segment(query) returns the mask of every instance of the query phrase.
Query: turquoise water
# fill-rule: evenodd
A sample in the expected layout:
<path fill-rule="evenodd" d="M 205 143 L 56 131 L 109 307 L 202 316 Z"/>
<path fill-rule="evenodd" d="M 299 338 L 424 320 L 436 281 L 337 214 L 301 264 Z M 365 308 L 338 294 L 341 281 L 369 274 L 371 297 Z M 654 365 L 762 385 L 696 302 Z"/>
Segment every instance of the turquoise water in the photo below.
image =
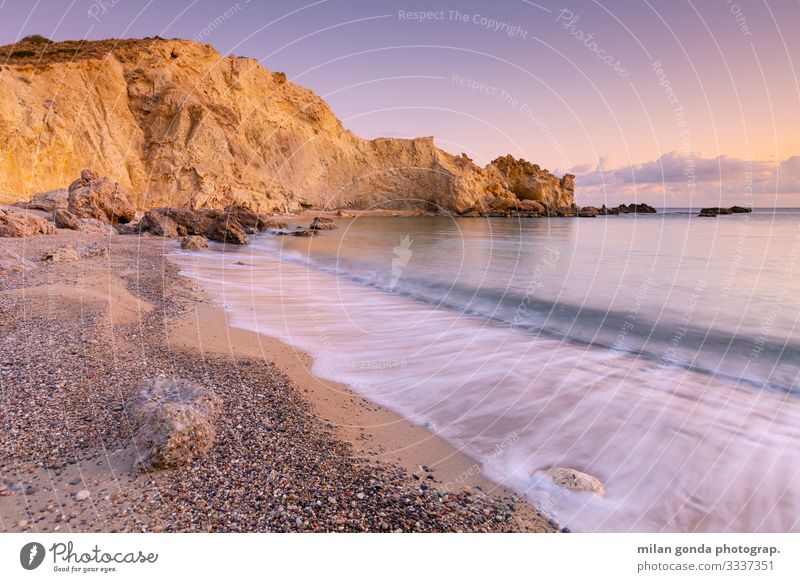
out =
<path fill-rule="evenodd" d="M 795 531 L 800 529 L 800 408 L 797 401 L 800 367 L 800 213 L 791 209 L 702 219 L 689 210 L 669 209 L 658 214 L 584 219 L 338 218 L 339 229 L 312 239 L 263 236 L 246 248 L 215 246 L 201 254 L 179 254 L 186 269 L 223 300 L 236 325 L 274 335 L 316 355 L 315 373 L 347 383 L 373 399 L 432 429 L 476 459 L 487 475 L 529 496 L 564 525 L 584 531 Z M 557 490 L 540 474 L 551 466 L 568 466 L 597 475 L 607 487 L 603 498 Z"/>

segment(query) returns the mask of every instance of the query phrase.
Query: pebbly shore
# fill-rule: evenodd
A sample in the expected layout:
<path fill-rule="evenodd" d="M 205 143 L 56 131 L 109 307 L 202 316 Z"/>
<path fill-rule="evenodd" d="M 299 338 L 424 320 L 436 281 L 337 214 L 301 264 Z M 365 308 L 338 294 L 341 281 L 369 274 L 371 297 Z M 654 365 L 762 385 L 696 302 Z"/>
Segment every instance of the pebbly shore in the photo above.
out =
<path fill-rule="evenodd" d="M 306 391 L 268 359 L 176 347 L 170 339 L 175 328 L 191 328 L 200 309 L 216 309 L 163 254 L 177 248 L 177 241 L 153 236 L 108 236 L 60 230 L 57 235 L 0 240 L 0 245 L 30 261 L 32 268 L 0 276 L 0 395 L 3 429 L 0 433 L 0 531 L 171 531 L 258 532 L 267 531 L 472 532 L 553 531 L 557 526 L 519 498 L 500 489 L 487 495 L 480 486 L 447 487 L 427 464 L 412 472 L 384 459 L 370 458 L 337 432 L 336 427 L 318 414 Z M 208 454 L 179 469 L 143 472 L 133 469 L 132 428 L 124 408 L 125 399 L 148 379 L 160 374 L 181 377 L 212 390 L 223 402 L 215 443 Z M 71 262 L 41 262 L 40 257 L 58 247 L 108 249 Z"/>

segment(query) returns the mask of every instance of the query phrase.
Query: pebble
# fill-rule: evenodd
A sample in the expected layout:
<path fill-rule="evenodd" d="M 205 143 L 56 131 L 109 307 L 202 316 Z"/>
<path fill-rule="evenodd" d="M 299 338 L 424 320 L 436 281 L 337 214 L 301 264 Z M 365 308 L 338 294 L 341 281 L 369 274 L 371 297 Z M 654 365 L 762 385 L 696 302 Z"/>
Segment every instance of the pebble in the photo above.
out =
<path fill-rule="evenodd" d="M 89 490 L 84 489 L 79 491 L 74 494 L 74 497 L 75 501 L 83 501 L 89 499 L 91 495 Z"/>

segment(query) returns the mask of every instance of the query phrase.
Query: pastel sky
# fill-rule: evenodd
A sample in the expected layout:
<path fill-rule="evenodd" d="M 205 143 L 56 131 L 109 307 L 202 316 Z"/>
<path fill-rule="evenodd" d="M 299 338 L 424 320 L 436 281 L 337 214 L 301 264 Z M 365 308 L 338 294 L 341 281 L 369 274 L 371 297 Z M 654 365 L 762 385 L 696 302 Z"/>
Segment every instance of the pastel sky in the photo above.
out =
<path fill-rule="evenodd" d="M 439 146 L 455 153 L 465 152 L 481 164 L 508 152 L 559 173 L 577 173 L 577 200 L 582 205 L 638 200 L 661 206 L 715 205 L 800 206 L 800 89 L 795 64 L 800 64 L 800 3 L 793 0 L 654 0 L 470 1 L 306 0 L 295 1 L 125 0 L 0 0 L 0 43 L 7 44 L 34 32 L 56 39 L 162 36 L 195 39 L 212 44 L 221 52 L 256 57 L 269 69 L 284 71 L 290 80 L 309 87 L 327 99 L 345 126 L 364 137 L 434 135 Z"/>

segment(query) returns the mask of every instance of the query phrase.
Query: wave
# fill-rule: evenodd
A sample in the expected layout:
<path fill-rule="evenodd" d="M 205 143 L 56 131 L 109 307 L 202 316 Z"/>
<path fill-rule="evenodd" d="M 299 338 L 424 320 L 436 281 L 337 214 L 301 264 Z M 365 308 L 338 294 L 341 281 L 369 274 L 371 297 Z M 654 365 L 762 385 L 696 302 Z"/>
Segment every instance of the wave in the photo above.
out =
<path fill-rule="evenodd" d="M 312 258 L 299 252 L 282 249 L 281 259 L 386 293 L 424 302 L 435 307 L 449 309 L 468 316 L 483 317 L 525 333 L 594 347 L 658 362 L 663 367 L 676 367 L 740 383 L 751 387 L 793 394 L 799 392 L 797 363 L 800 359 L 800 344 L 779 341 L 763 336 L 752 336 L 693 325 L 676 320 L 666 321 L 655 320 L 632 309 L 626 312 L 545 299 L 515 291 L 436 281 L 408 273 L 395 280 L 387 267 L 366 261 L 338 257 L 334 259 Z"/>

